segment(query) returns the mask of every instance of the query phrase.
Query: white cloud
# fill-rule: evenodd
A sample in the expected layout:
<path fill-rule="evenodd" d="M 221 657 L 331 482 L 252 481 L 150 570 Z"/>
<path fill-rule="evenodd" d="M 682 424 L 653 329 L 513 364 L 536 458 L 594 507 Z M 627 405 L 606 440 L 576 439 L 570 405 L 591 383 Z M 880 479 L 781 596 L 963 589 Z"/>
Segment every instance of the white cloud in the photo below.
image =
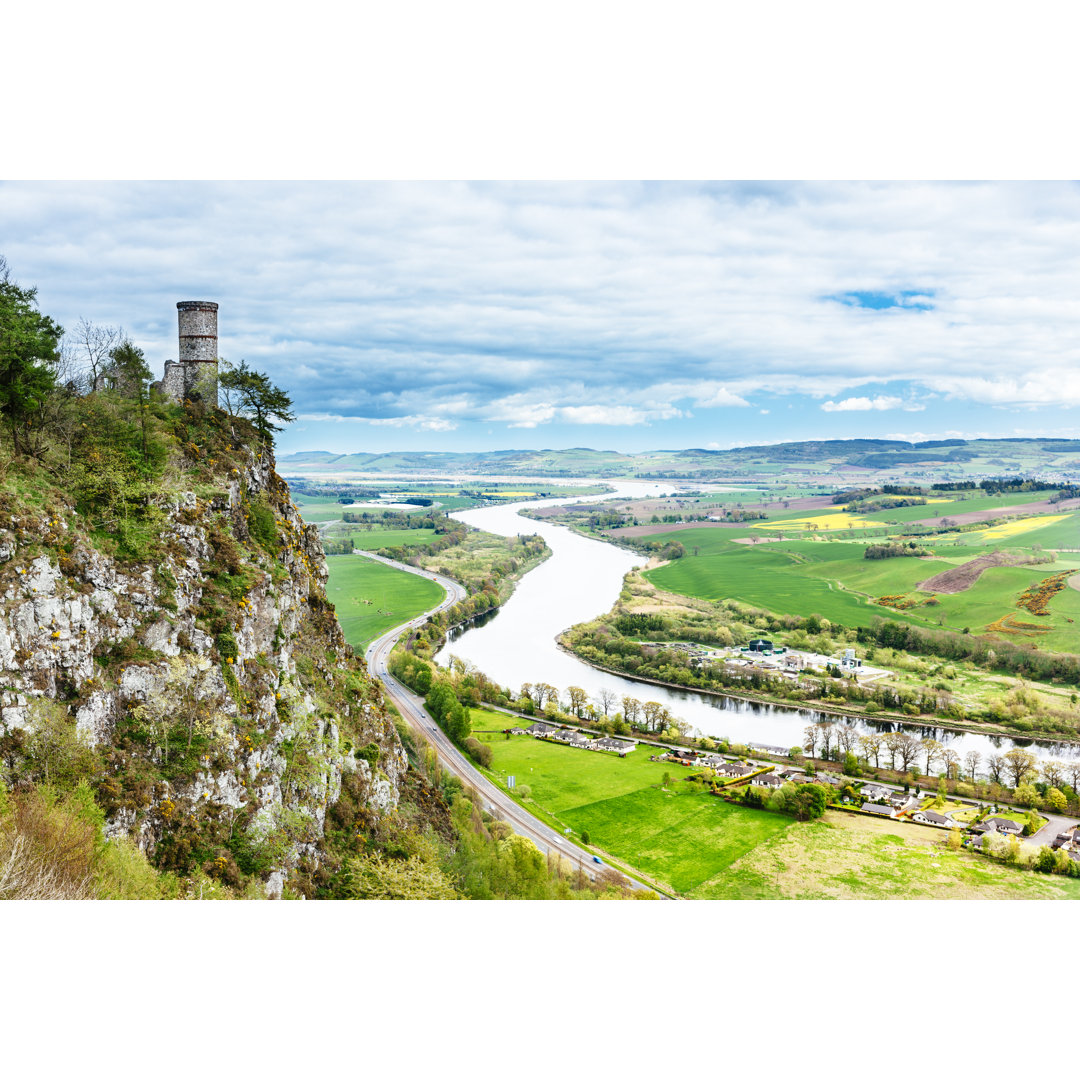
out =
<path fill-rule="evenodd" d="M 584 406 L 567 406 L 558 410 L 559 420 L 574 424 L 590 424 L 610 426 L 630 426 L 648 423 L 650 419 L 662 417 L 666 419 L 680 416 L 678 410 L 667 410 L 653 411 L 637 409 L 631 406 L 623 405 L 606 406 L 602 405 L 586 405 Z"/>
<path fill-rule="evenodd" d="M 995 406 L 1034 407 L 1044 405 L 1080 405 L 1080 371 L 1032 371 L 1019 378 L 1006 376 L 994 377 L 960 376 L 946 374 L 927 379 L 928 385 L 953 397 Z"/>
<path fill-rule="evenodd" d="M 905 402 L 901 397 L 885 395 L 879 395 L 872 398 L 861 396 L 853 397 L 838 401 L 827 400 L 819 407 L 825 412 L 836 412 L 886 411 L 900 408 L 910 412 L 924 411 L 925 406 L 919 403 L 911 402 Z"/>

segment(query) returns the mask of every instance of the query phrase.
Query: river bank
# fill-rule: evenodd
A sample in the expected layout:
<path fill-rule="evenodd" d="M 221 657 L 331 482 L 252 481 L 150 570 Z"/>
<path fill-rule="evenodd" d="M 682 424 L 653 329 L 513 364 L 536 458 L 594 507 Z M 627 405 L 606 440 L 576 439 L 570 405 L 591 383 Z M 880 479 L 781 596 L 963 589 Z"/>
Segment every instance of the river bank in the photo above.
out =
<path fill-rule="evenodd" d="M 883 711 L 869 716 L 862 712 L 822 704 L 803 707 L 793 706 L 789 701 L 764 694 L 723 692 L 700 688 L 688 688 L 681 685 L 608 668 L 578 655 L 559 638 L 556 643 L 558 648 L 574 657 L 579 662 L 592 668 L 630 681 L 727 700 L 766 705 L 793 710 L 804 714 L 810 724 L 821 715 L 873 723 L 882 723 L 901 728 L 913 728 L 921 731 L 950 732 L 958 734 L 968 733 L 1014 739 L 1016 734 L 999 727 L 967 725 L 958 722 L 942 723 L 934 716 L 919 721 L 906 714 L 896 714 Z M 1080 742 L 1063 738 L 1060 744 L 1080 750 Z"/>

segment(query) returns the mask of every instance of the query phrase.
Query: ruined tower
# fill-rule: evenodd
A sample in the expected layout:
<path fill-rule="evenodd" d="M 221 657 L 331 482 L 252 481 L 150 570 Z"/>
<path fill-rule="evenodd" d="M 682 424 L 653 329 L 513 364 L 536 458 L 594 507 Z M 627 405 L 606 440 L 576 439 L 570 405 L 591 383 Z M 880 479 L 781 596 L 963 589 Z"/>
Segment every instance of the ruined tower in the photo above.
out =
<path fill-rule="evenodd" d="M 211 405 L 217 405 L 218 373 L 217 318 L 218 304 L 210 301 L 182 301 L 177 303 L 179 330 L 179 361 L 166 361 L 162 387 L 163 393 L 176 401 L 199 398 Z"/>

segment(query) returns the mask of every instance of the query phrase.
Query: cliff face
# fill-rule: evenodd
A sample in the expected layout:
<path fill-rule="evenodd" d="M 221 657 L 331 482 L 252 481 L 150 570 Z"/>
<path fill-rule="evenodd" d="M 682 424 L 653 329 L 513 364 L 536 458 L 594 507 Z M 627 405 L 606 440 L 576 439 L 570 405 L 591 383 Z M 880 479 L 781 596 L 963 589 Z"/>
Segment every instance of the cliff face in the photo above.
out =
<path fill-rule="evenodd" d="M 273 898 L 286 888 L 310 896 L 327 856 L 327 833 L 369 830 L 396 807 L 408 762 L 377 687 L 345 642 L 325 595 L 326 564 L 316 528 L 303 524 L 268 450 L 239 448 L 208 475 L 206 462 L 189 490 L 180 468 L 153 498 L 151 560 L 125 558 L 64 499 L 0 498 L 0 750 L 11 777 L 47 781 L 65 770 L 91 776 L 96 798 L 107 814 L 107 834 L 129 834 L 158 867 L 183 875 L 197 869 L 238 888 L 257 886 Z"/>

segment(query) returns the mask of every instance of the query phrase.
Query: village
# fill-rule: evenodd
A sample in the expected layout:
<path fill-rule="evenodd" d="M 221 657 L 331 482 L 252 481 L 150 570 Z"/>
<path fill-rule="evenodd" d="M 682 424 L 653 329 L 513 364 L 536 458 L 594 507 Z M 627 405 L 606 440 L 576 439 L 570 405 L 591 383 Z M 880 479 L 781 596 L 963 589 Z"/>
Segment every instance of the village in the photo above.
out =
<path fill-rule="evenodd" d="M 780 674 L 795 682 L 802 672 L 824 674 L 835 669 L 842 675 L 867 683 L 892 675 L 891 671 L 868 664 L 856 656 L 854 648 L 847 648 L 840 656 L 830 656 L 810 651 L 795 649 L 775 644 L 769 639 L 757 638 L 745 646 L 711 647 L 689 642 L 645 643 L 649 646 L 686 654 L 692 668 L 701 668 L 718 664 L 746 675 L 755 670 L 768 675 Z"/>
<path fill-rule="evenodd" d="M 1080 823 L 1017 808 L 922 791 L 919 785 L 894 786 L 849 777 L 824 769 L 816 769 L 813 762 L 796 765 L 758 759 L 749 755 L 729 757 L 719 753 L 649 742 L 639 744 L 654 751 L 649 760 L 667 762 L 696 771 L 691 778 L 707 781 L 716 795 L 736 797 L 741 789 L 755 789 L 765 796 L 788 785 L 816 784 L 826 789 L 827 803 L 834 809 L 893 820 L 909 825 L 933 828 L 956 834 L 964 847 L 987 846 L 994 837 L 1013 838 L 1037 848 L 1045 845 L 1080 863 Z M 613 753 L 623 759 L 638 747 L 638 741 L 607 736 L 592 738 L 581 729 L 538 721 L 526 728 L 508 728 L 508 735 L 523 735 L 580 749 Z M 789 757 L 788 749 L 753 743 L 746 746 L 748 752 L 774 757 Z"/>

